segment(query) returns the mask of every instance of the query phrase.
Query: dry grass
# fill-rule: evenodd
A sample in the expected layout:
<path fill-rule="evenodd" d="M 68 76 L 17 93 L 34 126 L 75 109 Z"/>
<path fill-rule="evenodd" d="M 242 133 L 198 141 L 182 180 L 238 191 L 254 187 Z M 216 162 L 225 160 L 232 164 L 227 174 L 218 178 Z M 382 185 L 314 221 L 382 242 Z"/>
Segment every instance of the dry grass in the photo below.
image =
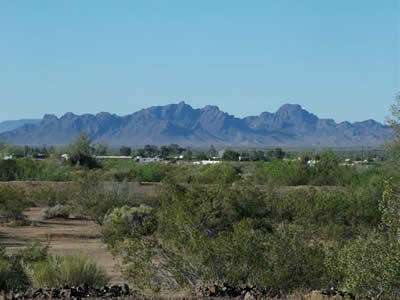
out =
<path fill-rule="evenodd" d="M 123 284 L 122 276 L 115 263 L 110 253 L 107 251 L 106 246 L 101 240 L 101 227 L 92 222 L 84 220 L 70 219 L 71 220 L 62 219 L 40 220 L 40 208 L 32 208 L 25 212 L 29 219 L 34 222 L 31 226 L 11 228 L 4 224 L 0 225 L 0 243 L 6 246 L 7 251 L 14 252 L 25 247 L 30 244 L 37 242 L 45 243 L 50 242 L 50 253 L 60 255 L 80 251 L 87 254 L 96 261 L 99 265 L 103 266 L 110 277 L 112 283 Z"/>

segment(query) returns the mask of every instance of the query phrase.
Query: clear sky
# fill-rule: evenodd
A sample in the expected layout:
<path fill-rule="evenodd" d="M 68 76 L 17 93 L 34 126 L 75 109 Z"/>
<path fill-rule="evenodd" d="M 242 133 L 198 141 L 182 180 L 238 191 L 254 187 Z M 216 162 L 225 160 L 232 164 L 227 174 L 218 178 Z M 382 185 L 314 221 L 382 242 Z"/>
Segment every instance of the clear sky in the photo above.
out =
<path fill-rule="evenodd" d="M 59 116 L 70 111 L 78 114 L 105 111 L 125 115 L 146 107 L 183 101 L 197 108 L 210 104 L 217 105 L 223 110 L 240 117 L 259 114 L 264 111 L 275 112 L 283 103 L 297 103 L 320 117 L 354 121 L 372 118 L 383 122 L 396 93 L 400 91 L 400 0 L 248 0 L 147 0 L 143 1 L 61 0 L 0 0 L 0 120 L 41 117 L 46 113 L 53 113 Z"/>

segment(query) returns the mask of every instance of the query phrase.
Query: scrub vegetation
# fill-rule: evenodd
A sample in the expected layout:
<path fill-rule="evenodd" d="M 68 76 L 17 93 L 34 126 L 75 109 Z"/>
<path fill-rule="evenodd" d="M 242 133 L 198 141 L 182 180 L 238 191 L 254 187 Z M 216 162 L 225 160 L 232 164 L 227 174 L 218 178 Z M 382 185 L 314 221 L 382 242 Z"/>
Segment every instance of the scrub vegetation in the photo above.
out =
<path fill-rule="evenodd" d="M 173 160 L 143 164 L 132 161 L 92 161 L 89 137 L 82 137 L 69 148 L 74 154 L 73 162 L 62 163 L 55 160 L 36 161 L 26 158 L 0 161 L 0 179 L 4 181 L 17 180 L 69 181 L 68 194 L 49 187 L 24 191 L 10 185 L 0 185 L 0 215 L 5 222 L 23 220 L 25 209 L 32 206 L 44 207 L 43 218 L 86 218 L 100 225 L 102 229 L 102 239 L 121 266 L 125 279 L 133 286 L 144 291 L 151 289 L 157 291 L 191 289 L 208 282 L 225 282 L 231 285 L 255 285 L 273 297 L 334 287 L 353 294 L 360 298 L 389 299 L 400 299 L 400 234 L 399 159 L 400 131 L 399 120 L 400 98 L 393 108 L 392 126 L 396 133 L 395 139 L 386 147 L 384 155 L 356 164 L 344 159 L 344 154 L 328 150 L 322 152 L 286 154 L 278 150 L 252 153 L 252 159 L 237 161 L 238 157 L 232 149 L 219 163 L 201 166 L 191 164 L 191 158 L 199 154 L 194 153 L 180 164 Z M 105 285 L 109 280 L 104 270 L 83 254 L 56 256 L 48 254 L 47 247 L 35 245 L 12 256 L 0 249 L 0 290 L 7 292 L 26 289 L 31 286 L 52 286 L 86 284 L 94 286 Z M 131 181 L 156 183 L 155 192 L 142 195 L 132 189 Z M 148 147 L 146 151 L 157 151 L 155 147 Z M 84 155 L 79 154 L 80 148 L 85 148 Z"/>

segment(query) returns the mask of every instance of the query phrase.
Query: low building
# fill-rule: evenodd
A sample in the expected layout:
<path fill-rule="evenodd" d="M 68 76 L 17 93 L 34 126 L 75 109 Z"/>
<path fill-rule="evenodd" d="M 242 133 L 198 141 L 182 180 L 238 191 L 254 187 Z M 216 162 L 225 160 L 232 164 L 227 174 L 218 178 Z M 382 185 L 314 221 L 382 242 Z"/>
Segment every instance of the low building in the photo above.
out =
<path fill-rule="evenodd" d="M 137 156 L 134 158 L 135 162 L 140 163 L 146 163 L 157 162 L 161 162 L 162 160 L 162 158 L 158 157 L 145 157 Z"/>
<path fill-rule="evenodd" d="M 319 162 L 315 160 L 309 160 L 308 159 L 307 164 L 309 167 L 312 167 L 317 166 L 315 165 Z"/>
<path fill-rule="evenodd" d="M 132 157 L 130 156 L 95 156 L 96 159 L 132 159 Z"/>
<path fill-rule="evenodd" d="M 193 165 L 213 165 L 221 163 L 221 161 L 209 160 L 204 160 L 200 161 L 197 161 L 193 162 Z"/>

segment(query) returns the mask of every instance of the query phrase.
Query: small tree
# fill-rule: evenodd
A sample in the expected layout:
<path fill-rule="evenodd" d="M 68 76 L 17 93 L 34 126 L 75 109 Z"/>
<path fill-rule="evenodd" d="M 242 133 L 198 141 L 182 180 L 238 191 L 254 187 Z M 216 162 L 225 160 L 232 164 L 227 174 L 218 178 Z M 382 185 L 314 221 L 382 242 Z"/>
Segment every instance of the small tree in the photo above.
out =
<path fill-rule="evenodd" d="M 157 146 L 153 145 L 145 145 L 144 150 L 145 155 L 148 157 L 152 157 L 157 155 L 158 153 L 159 155 L 159 150 Z"/>
<path fill-rule="evenodd" d="M 249 156 L 249 159 L 252 161 L 263 161 L 265 158 L 264 154 L 265 155 L 263 151 L 252 151 Z"/>
<path fill-rule="evenodd" d="M 26 290 L 30 284 L 30 280 L 25 272 L 20 260 L 19 260 L 14 257 L 9 257 L 3 256 L 5 257 L 0 257 L 0 290 L 3 294 L 3 299 L 7 299 L 6 295 L 11 292 L 22 291 Z"/>
<path fill-rule="evenodd" d="M 211 145 L 209 150 L 208 152 L 208 156 L 211 158 L 216 157 L 218 156 L 218 152 L 217 151 L 213 145 Z"/>
<path fill-rule="evenodd" d="M 132 152 L 130 147 L 122 146 L 120 149 L 120 154 L 123 156 L 130 156 Z"/>
<path fill-rule="evenodd" d="M 16 179 L 17 169 L 18 169 L 17 164 L 15 160 L 0 160 L 0 181 L 11 181 Z"/>
<path fill-rule="evenodd" d="M 171 151 L 170 153 L 170 148 L 166 146 L 162 146 L 160 149 L 160 153 L 162 157 L 166 158 L 170 155 Z"/>
<path fill-rule="evenodd" d="M 23 211 L 29 206 L 29 202 L 27 200 L 23 191 L 12 186 L 6 185 L 4 186 L 0 186 L 0 214 L 8 220 L 9 219 L 17 220 L 23 218 Z"/>
<path fill-rule="evenodd" d="M 223 155 L 222 159 L 228 161 L 238 161 L 240 154 L 238 152 L 231 150 L 226 150 Z"/>
<path fill-rule="evenodd" d="M 284 158 L 286 153 L 280 148 L 279 147 L 272 150 L 268 151 L 267 156 L 269 159 L 277 159 L 279 160 Z"/>
<path fill-rule="evenodd" d="M 74 143 L 70 144 L 67 151 L 69 155 L 69 161 L 71 165 L 77 165 L 84 166 L 90 169 L 99 167 L 99 164 L 92 155 L 93 153 L 93 148 L 91 147 L 92 141 L 87 133 L 81 133 Z"/>
<path fill-rule="evenodd" d="M 388 167 L 396 173 L 400 173 L 400 92 L 395 99 L 395 103 L 391 107 L 391 116 L 387 117 L 387 121 L 389 125 L 390 125 L 394 132 L 394 136 L 393 140 L 385 145 L 385 152 L 389 159 Z"/>
<path fill-rule="evenodd" d="M 96 155 L 104 156 L 108 154 L 108 146 L 106 144 L 100 143 L 96 146 L 95 154 L 96 152 Z"/>
<path fill-rule="evenodd" d="M 196 152 L 195 159 L 198 160 L 207 160 L 208 157 L 207 156 L 204 152 L 198 152 L 197 154 Z"/>
<path fill-rule="evenodd" d="M 127 202 L 129 197 L 129 193 L 126 186 L 107 185 L 103 182 L 101 182 L 97 174 L 91 174 L 89 173 L 82 177 L 79 182 L 79 193 L 74 201 L 73 206 L 77 209 L 77 213 L 81 216 L 84 216 L 100 225 L 103 225 L 105 216 L 114 208 L 124 206 Z"/>

